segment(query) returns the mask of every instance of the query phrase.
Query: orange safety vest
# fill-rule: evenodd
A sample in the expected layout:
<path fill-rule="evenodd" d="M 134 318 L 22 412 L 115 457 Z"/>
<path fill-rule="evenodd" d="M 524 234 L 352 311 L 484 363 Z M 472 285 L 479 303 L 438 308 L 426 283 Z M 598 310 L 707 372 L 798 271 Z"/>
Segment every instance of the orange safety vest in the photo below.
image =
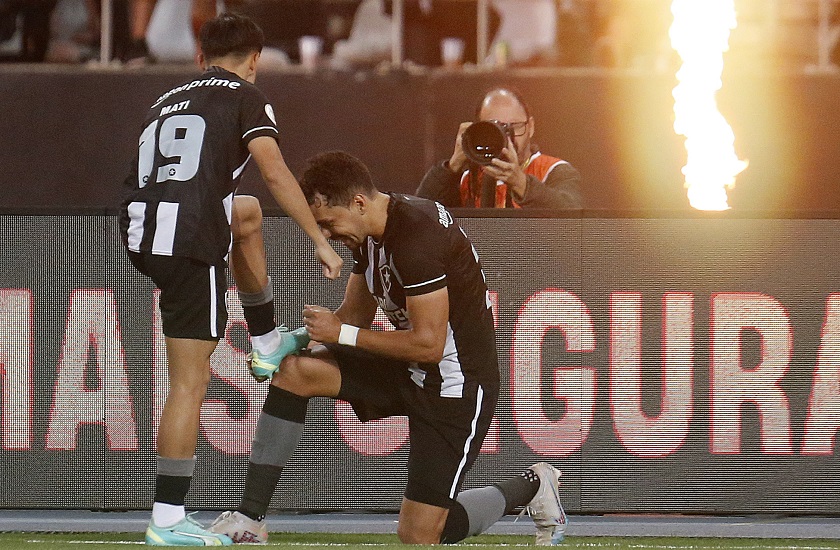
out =
<path fill-rule="evenodd" d="M 566 162 L 558 158 L 545 155 L 538 151 L 529 158 L 524 167 L 524 171 L 526 175 L 532 175 L 544 183 L 551 170 L 558 164 Z M 468 208 L 472 199 L 470 191 L 470 172 L 466 171 L 461 175 L 460 188 L 461 203 Z M 495 208 L 502 208 L 508 207 L 507 201 L 508 193 L 507 184 L 500 180 L 496 182 L 495 199 Z M 475 197 L 473 206 L 480 207 L 480 194 Z M 522 207 L 511 198 L 511 205 L 514 209 Z M 480 181 L 483 175 L 483 170 L 479 169 L 478 176 Z"/>

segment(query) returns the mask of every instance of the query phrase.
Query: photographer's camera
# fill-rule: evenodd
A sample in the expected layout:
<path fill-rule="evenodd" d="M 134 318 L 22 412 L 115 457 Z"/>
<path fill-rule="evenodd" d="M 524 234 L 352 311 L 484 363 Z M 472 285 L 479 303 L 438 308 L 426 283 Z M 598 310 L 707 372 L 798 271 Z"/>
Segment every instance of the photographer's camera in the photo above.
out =
<path fill-rule="evenodd" d="M 500 158 L 502 151 L 508 144 L 508 139 L 513 140 L 514 134 L 512 130 L 507 124 L 491 121 L 481 121 L 472 124 L 464 130 L 461 140 L 462 148 L 467 158 L 472 162 L 481 165 L 489 165 L 494 158 Z"/>

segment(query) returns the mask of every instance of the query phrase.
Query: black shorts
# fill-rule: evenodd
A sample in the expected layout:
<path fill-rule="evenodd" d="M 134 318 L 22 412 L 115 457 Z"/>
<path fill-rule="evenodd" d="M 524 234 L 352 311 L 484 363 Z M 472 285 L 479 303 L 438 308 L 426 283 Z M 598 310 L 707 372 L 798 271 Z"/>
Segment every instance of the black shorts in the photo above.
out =
<path fill-rule="evenodd" d="M 190 258 L 137 253 L 129 251 L 128 254 L 132 264 L 143 274 L 151 278 L 160 291 L 160 309 L 164 335 L 168 337 L 218 341 L 224 334 L 228 316 L 226 301 L 227 284 L 224 265 L 212 266 Z"/>
<path fill-rule="evenodd" d="M 337 398 L 349 402 L 362 422 L 389 416 L 407 416 L 409 420 L 409 438 L 410 442 L 407 484 L 404 496 L 411 500 L 445 508 L 450 507 L 460 489 L 466 473 L 475 461 L 490 425 L 498 398 L 498 387 L 484 388 L 476 382 L 465 384 L 462 398 L 440 397 L 437 392 L 421 388 L 411 379 L 406 362 L 381 357 L 352 347 L 337 345 L 328 345 L 339 366 L 342 377 L 341 388 Z"/>

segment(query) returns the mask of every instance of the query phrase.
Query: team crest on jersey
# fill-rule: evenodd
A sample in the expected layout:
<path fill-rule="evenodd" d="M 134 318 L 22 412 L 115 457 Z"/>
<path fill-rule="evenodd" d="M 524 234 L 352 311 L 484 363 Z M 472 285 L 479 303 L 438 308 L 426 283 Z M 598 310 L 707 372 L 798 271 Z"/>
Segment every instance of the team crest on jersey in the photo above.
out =
<path fill-rule="evenodd" d="M 380 277 L 385 292 L 390 292 L 391 286 L 391 279 L 393 275 L 392 270 L 388 264 L 379 267 Z"/>
<path fill-rule="evenodd" d="M 270 104 L 266 104 L 265 107 L 265 111 L 267 115 L 270 119 L 275 125 L 277 124 L 274 112 L 272 107 Z"/>

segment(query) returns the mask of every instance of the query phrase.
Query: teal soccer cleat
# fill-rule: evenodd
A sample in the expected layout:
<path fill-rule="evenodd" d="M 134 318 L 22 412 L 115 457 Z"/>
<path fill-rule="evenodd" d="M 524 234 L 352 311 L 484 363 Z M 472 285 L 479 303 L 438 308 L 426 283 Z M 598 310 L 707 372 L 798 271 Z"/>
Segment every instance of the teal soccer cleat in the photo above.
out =
<path fill-rule="evenodd" d="M 275 329 L 280 335 L 281 341 L 275 351 L 270 354 L 263 356 L 254 350 L 246 356 L 249 371 L 254 379 L 258 382 L 268 381 L 279 368 L 281 362 L 286 356 L 296 354 L 305 349 L 309 342 L 309 335 L 304 327 L 289 331 L 284 325 Z"/>
<path fill-rule="evenodd" d="M 233 544 L 232 539 L 224 534 L 211 533 L 189 515 L 173 526 L 165 528 L 159 527 L 150 520 L 145 536 L 145 544 L 155 546 L 228 546 Z"/>

